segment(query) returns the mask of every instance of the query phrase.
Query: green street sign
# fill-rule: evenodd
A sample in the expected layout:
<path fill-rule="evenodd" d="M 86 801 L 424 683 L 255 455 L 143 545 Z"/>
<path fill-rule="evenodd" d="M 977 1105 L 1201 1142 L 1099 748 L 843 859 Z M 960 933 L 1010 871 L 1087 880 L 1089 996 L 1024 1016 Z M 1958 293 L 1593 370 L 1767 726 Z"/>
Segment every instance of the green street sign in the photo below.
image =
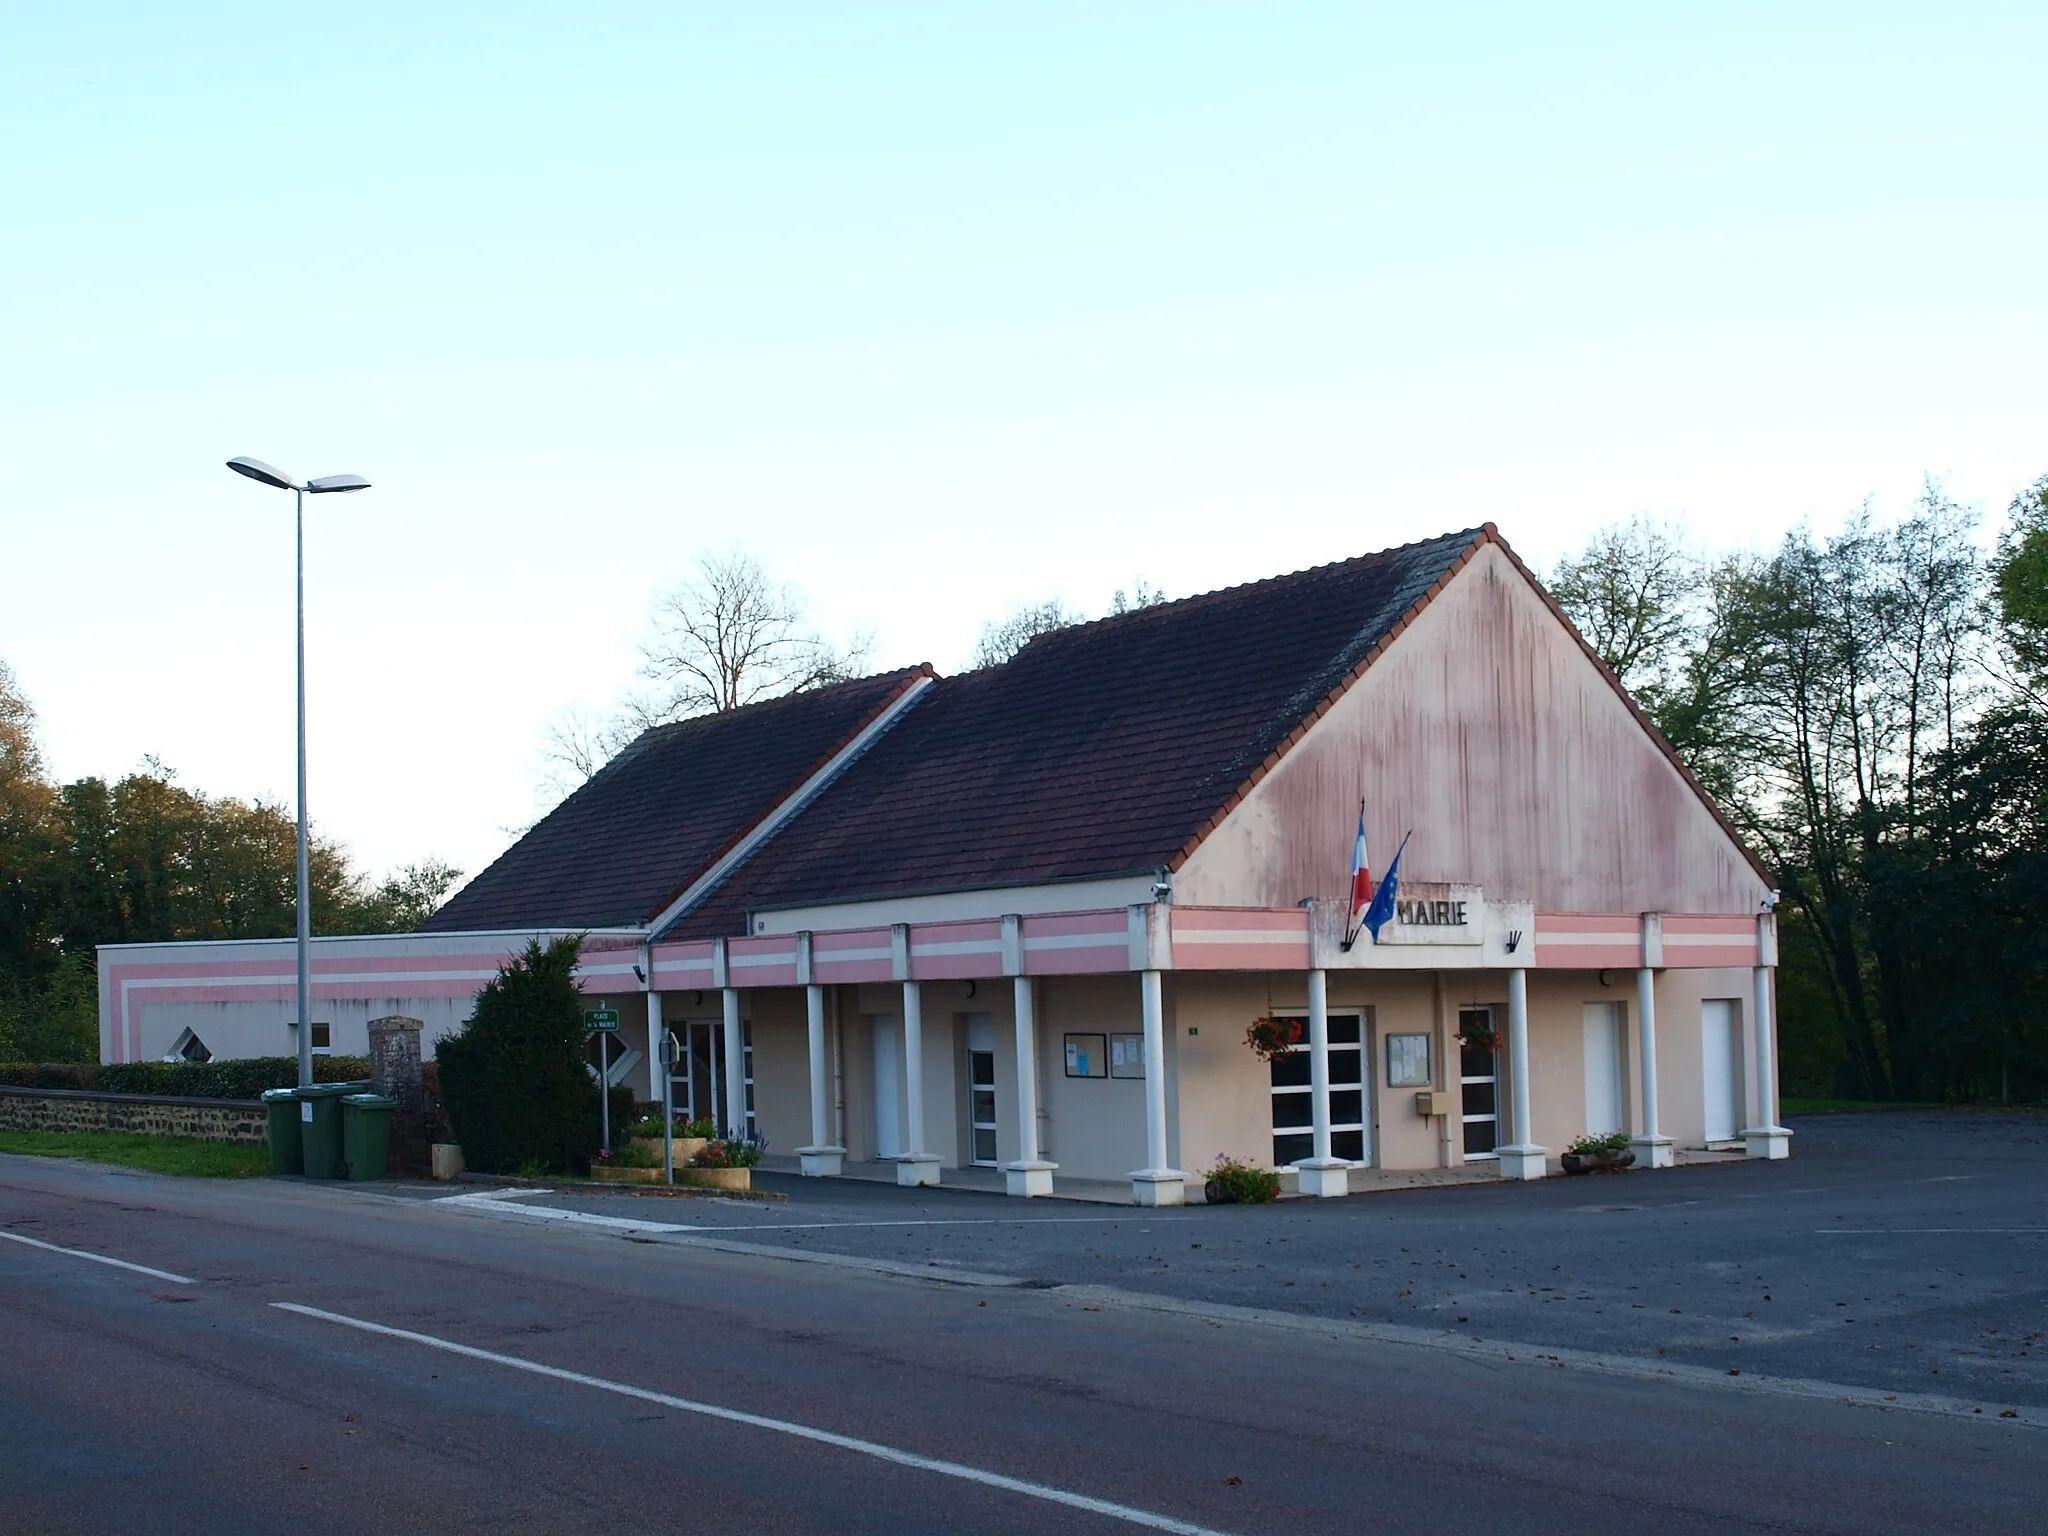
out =
<path fill-rule="evenodd" d="M 620 1016 L 619 1011 L 607 1008 L 584 1011 L 583 1018 L 587 1030 L 594 1032 L 611 1033 L 618 1032 L 620 1028 Z"/>

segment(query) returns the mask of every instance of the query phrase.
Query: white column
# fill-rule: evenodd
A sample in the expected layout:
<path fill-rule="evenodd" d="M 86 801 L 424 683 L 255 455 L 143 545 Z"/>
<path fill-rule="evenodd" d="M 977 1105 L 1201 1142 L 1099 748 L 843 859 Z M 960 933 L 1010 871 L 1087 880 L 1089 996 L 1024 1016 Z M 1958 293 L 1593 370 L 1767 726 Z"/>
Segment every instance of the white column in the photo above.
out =
<path fill-rule="evenodd" d="M 722 989 L 725 1092 L 727 1108 L 727 1123 L 721 1130 L 743 1134 L 746 1128 L 745 1103 L 745 1060 L 741 1016 L 740 994 L 737 988 L 728 986 Z"/>
<path fill-rule="evenodd" d="M 1311 1158 L 1295 1162 L 1301 1194 L 1321 1197 L 1336 1197 L 1348 1194 L 1348 1164 L 1331 1156 L 1329 1063 L 1326 971 L 1316 967 L 1307 973 L 1313 1138 Z"/>
<path fill-rule="evenodd" d="M 1052 1194 L 1052 1174 L 1058 1165 L 1039 1158 L 1037 1134 L 1037 1077 L 1032 979 L 1020 973 L 1013 977 L 1016 1061 L 1014 1099 L 1016 1108 L 1018 1158 L 1005 1166 L 1008 1194 L 1024 1197 Z"/>
<path fill-rule="evenodd" d="M 1675 1165 L 1675 1146 L 1673 1139 L 1660 1135 L 1658 1119 L 1658 1078 L 1656 1052 L 1655 971 L 1647 965 L 1637 970 L 1637 1054 L 1639 1063 L 1641 1104 L 1641 1133 L 1630 1141 L 1640 1167 L 1665 1168 Z"/>
<path fill-rule="evenodd" d="M 1772 986 L 1774 970 L 1768 964 L 1754 967 L 1751 1015 L 1756 1063 L 1756 1119 L 1744 1133 L 1747 1156 L 1778 1160 L 1788 1156 L 1791 1132 L 1776 1123 L 1776 1065 Z"/>
<path fill-rule="evenodd" d="M 922 1057 L 922 1024 L 921 985 L 913 979 L 902 982 L 902 1027 L 907 1101 L 905 1117 L 908 1145 L 906 1153 L 897 1160 L 897 1179 L 900 1186 L 936 1185 L 940 1182 L 940 1158 L 925 1150 Z"/>
<path fill-rule="evenodd" d="M 1143 1027 L 1147 1147 L 1147 1167 L 1132 1173 L 1134 1203 L 1141 1206 L 1178 1206 L 1185 1202 L 1185 1175 L 1168 1164 L 1162 981 L 1160 971 L 1148 968 L 1139 973 Z"/>
<path fill-rule="evenodd" d="M 1544 1177 L 1547 1172 L 1547 1149 L 1534 1143 L 1531 1129 L 1526 970 L 1517 967 L 1508 972 L 1509 1057 L 1514 1143 L 1496 1148 L 1502 1178 L 1533 1179 Z"/>
<path fill-rule="evenodd" d="M 663 1028 L 661 994 L 652 988 L 650 970 L 650 987 L 646 994 L 647 1015 L 648 1063 L 650 1082 L 650 1098 L 657 1103 L 666 1105 L 667 1097 L 666 1071 L 662 1058 Z"/>
<path fill-rule="evenodd" d="M 831 1120 L 831 1084 L 827 1045 L 823 986 L 813 983 L 806 985 L 812 1143 L 798 1149 L 801 1172 L 806 1176 L 838 1176 L 843 1170 L 844 1148 L 829 1143 Z"/>

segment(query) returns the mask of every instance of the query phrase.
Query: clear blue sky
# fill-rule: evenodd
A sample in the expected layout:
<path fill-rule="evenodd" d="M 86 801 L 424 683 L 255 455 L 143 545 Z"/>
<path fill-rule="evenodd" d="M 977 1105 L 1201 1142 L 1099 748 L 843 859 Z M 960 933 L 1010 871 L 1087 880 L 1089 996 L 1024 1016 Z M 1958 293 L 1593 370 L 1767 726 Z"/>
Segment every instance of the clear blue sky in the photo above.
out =
<path fill-rule="evenodd" d="M 827 629 L 875 631 L 877 664 L 962 662 L 983 619 L 1053 593 L 1092 611 L 1137 574 L 1180 596 L 1490 518 L 1539 564 L 1638 509 L 1682 515 L 1717 545 L 1770 543 L 1805 516 L 1825 525 L 1868 495 L 1895 509 L 1930 471 L 1992 515 L 2048 465 L 2048 120 L 2041 89 L 2048 5 L 1435 6 L 1284 4 L 204 5 L 10 6 L 0 37 L 0 649 L 36 703 L 57 772 L 119 774 L 154 753 L 196 788 L 288 798 L 291 786 L 290 501 L 229 476 L 221 461 L 248 452 L 304 474 L 359 470 L 376 489 L 318 506 L 310 569 L 315 819 L 376 868 L 434 852 L 477 870 L 532 813 L 537 733 L 563 704 L 604 705 L 629 678 L 645 601 L 705 548 L 743 540 L 806 594 Z"/>

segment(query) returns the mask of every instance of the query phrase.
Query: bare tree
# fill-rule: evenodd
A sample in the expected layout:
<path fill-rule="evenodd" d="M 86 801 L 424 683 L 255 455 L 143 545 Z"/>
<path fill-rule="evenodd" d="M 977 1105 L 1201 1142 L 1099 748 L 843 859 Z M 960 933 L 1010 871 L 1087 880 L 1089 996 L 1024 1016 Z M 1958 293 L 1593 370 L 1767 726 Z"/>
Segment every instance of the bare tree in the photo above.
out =
<path fill-rule="evenodd" d="M 1559 560 L 1547 583 L 1551 591 L 1599 655 L 1654 714 L 1655 698 L 1675 686 L 1695 633 L 1706 565 L 1680 532 L 1640 513 L 1628 522 L 1599 528 L 1580 555 Z"/>
<path fill-rule="evenodd" d="M 1169 601 L 1167 594 L 1161 589 L 1150 585 L 1143 577 L 1135 577 L 1132 587 L 1128 593 L 1120 586 L 1113 594 L 1108 611 L 1109 616 L 1116 616 Z"/>
<path fill-rule="evenodd" d="M 629 711 L 650 725 L 713 712 L 728 712 L 753 702 L 849 679 L 865 664 L 871 641 L 860 636 L 843 652 L 807 626 L 804 603 L 792 589 L 769 578 L 757 558 L 740 547 L 699 556 L 696 577 L 654 600 L 640 674 L 655 686 L 652 695 L 629 703 Z"/>
<path fill-rule="evenodd" d="M 550 801 L 559 801 L 591 778 L 644 727 L 630 705 L 602 719 L 579 705 L 565 706 L 543 728 L 540 750 L 539 786 Z"/>
<path fill-rule="evenodd" d="M 970 665 L 975 670 L 1003 664 L 1015 657 L 1032 640 L 1039 636 L 1086 622 L 1084 615 L 1067 607 L 1062 599 L 1056 598 L 1014 609 L 1004 620 L 984 622 Z"/>
<path fill-rule="evenodd" d="M 1016 608 L 1004 620 L 984 622 L 970 665 L 974 670 L 994 666 L 1010 661 L 1036 637 L 1088 622 L 1087 614 L 1068 608 L 1063 599 L 1057 597 Z M 1150 585 L 1142 576 L 1135 579 L 1129 591 L 1119 586 L 1112 595 L 1107 616 L 1114 617 L 1169 601 L 1163 590 Z"/>
<path fill-rule="evenodd" d="M 649 686 L 625 691 L 609 714 L 598 715 L 580 706 L 564 707 L 543 728 L 538 754 L 537 790 L 542 812 L 584 784 L 647 729 L 692 716 L 733 710 L 761 700 L 851 679 L 866 663 L 872 639 L 862 634 L 840 649 L 807 626 L 804 603 L 788 586 L 772 581 L 754 555 L 738 547 L 699 556 L 694 577 L 652 601 L 639 674 Z M 515 836 L 528 828 L 505 828 Z"/>

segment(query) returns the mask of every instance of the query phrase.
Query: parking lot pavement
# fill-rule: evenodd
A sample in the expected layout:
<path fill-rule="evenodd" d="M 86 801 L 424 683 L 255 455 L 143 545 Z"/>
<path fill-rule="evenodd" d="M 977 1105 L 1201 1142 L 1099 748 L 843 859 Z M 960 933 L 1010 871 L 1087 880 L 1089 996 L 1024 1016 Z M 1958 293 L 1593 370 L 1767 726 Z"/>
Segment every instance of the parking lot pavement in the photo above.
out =
<path fill-rule="evenodd" d="M 1768 1375 L 2048 1408 L 2048 1115 L 1886 1113 L 1797 1120 L 1793 1159 L 1575 1179 L 1407 1191 L 1332 1202 L 1129 1212 L 960 1192 L 767 1177 L 787 1201 L 755 1202 L 558 1193 L 521 1201 L 548 1208 L 693 1229 L 670 1240 L 723 1239 L 943 1271 L 948 1269 L 1385 1324 Z"/>

